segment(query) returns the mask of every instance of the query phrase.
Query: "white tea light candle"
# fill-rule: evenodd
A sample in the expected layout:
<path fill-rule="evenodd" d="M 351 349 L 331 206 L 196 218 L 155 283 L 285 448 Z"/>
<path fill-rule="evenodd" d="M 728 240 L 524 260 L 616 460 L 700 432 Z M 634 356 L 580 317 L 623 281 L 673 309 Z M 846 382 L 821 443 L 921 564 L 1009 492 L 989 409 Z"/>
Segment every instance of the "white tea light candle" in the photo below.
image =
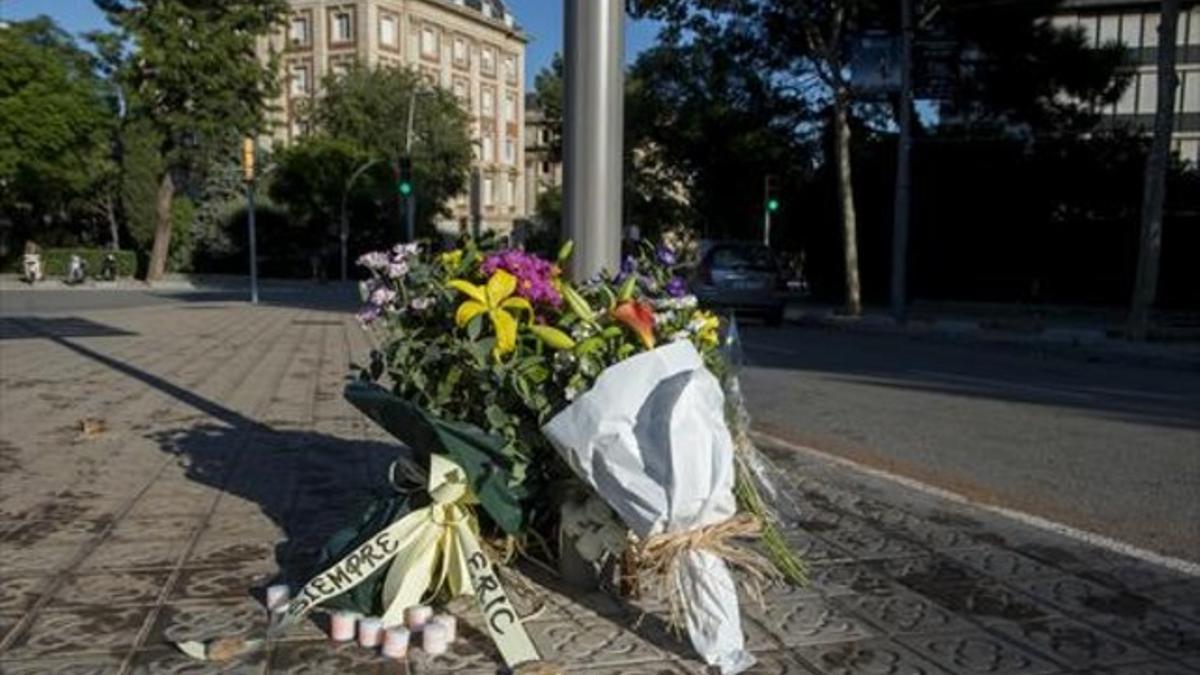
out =
<path fill-rule="evenodd" d="M 449 636 L 446 626 L 438 623 L 430 622 L 425 625 L 423 632 L 423 641 L 422 648 L 429 655 L 434 656 L 444 654 L 448 650 L 449 644 Z"/>
<path fill-rule="evenodd" d="M 330 635 L 331 639 L 337 642 L 347 642 L 353 640 L 356 635 L 356 627 L 359 615 L 353 612 L 340 611 L 332 614 L 330 618 L 331 622 L 331 626 Z"/>
<path fill-rule="evenodd" d="M 266 605 L 268 609 L 274 611 L 287 604 L 290 599 L 290 590 L 288 584 L 277 584 L 268 587 L 266 590 Z"/>
<path fill-rule="evenodd" d="M 432 608 L 428 606 L 420 605 L 406 608 L 404 615 L 406 625 L 409 630 L 414 632 L 422 630 L 431 618 L 433 614 Z"/>
<path fill-rule="evenodd" d="M 358 641 L 361 647 L 372 648 L 379 646 L 383 636 L 383 628 L 381 620 L 375 617 L 367 617 L 358 621 Z"/>
<path fill-rule="evenodd" d="M 431 622 L 442 626 L 446 629 L 447 637 L 447 641 L 453 643 L 456 639 L 457 620 L 455 616 L 448 614 L 436 614 L 431 620 Z"/>
<path fill-rule="evenodd" d="M 384 634 L 382 652 L 385 657 L 395 659 L 402 659 L 406 657 L 410 641 L 411 634 L 408 629 L 401 627 L 386 629 Z"/>

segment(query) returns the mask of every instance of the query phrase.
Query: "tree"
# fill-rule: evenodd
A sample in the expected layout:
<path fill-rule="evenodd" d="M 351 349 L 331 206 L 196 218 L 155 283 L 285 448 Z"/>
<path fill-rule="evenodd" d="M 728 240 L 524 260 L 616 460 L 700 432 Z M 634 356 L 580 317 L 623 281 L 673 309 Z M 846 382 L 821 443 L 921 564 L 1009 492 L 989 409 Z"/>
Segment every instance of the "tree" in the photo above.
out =
<path fill-rule="evenodd" d="M 232 135 L 255 135 L 264 130 L 267 107 L 278 89 L 276 63 L 273 55 L 264 64 L 255 52 L 259 40 L 281 21 L 287 8 L 286 0 L 228 0 L 220 3 L 203 0 L 94 0 L 122 35 L 131 39 L 135 49 L 121 74 L 130 115 L 143 120 L 155 130 L 163 162 L 155 193 L 154 234 L 147 275 L 148 280 L 160 279 L 166 269 L 172 233 L 172 203 L 181 182 L 207 164 L 207 160 Z"/>
<path fill-rule="evenodd" d="M 411 109 L 413 113 L 413 132 L 411 142 L 415 191 L 422 208 L 419 221 L 429 228 L 435 216 L 449 215 L 448 202 L 465 191 L 473 154 L 468 115 L 450 92 L 427 83 L 413 70 L 390 67 L 366 68 L 359 65 L 343 75 L 328 78 L 324 85 L 325 95 L 318 100 L 310 115 L 317 132 L 344 143 L 364 157 L 379 158 L 390 166 L 395 177 L 399 175 L 401 157 L 405 156 L 409 143 L 407 120 Z"/>
<path fill-rule="evenodd" d="M 1161 252 L 1162 218 L 1173 123 L 1173 116 L 1178 78 L 1175 68 L 1177 27 L 1180 7 L 1179 0 L 1162 0 L 1157 61 L 1157 81 L 1158 90 L 1154 123 L 1154 135 L 1145 169 L 1138 264 L 1129 323 L 1129 336 L 1135 340 L 1144 340 L 1148 332 L 1149 314 L 1156 296 Z"/>
<path fill-rule="evenodd" d="M 363 194 L 364 178 L 357 181 L 355 194 L 346 196 L 347 181 L 362 166 L 370 161 L 365 154 L 349 142 L 319 134 L 305 137 L 277 153 L 276 158 L 278 169 L 272 181 L 269 192 L 272 200 L 284 206 L 293 225 L 299 226 L 288 242 L 301 245 L 306 255 L 323 245 L 330 229 L 339 223 L 341 216 L 340 210 L 343 198 Z M 362 235 L 361 228 L 356 220 L 355 235 Z"/>
<path fill-rule="evenodd" d="M 558 163 L 562 162 L 563 123 L 565 99 L 564 64 L 561 52 L 556 52 L 549 66 L 542 69 L 535 77 L 534 86 L 536 99 L 544 117 L 547 136 L 547 154 L 549 162 Z"/>
<path fill-rule="evenodd" d="M 113 168 L 109 159 L 109 133 L 116 115 L 103 81 L 93 73 L 93 58 L 48 18 L 40 17 L 29 21 L 17 22 L 0 31 L 0 209 L 28 227 L 68 223 L 74 207 L 100 188 Z"/>

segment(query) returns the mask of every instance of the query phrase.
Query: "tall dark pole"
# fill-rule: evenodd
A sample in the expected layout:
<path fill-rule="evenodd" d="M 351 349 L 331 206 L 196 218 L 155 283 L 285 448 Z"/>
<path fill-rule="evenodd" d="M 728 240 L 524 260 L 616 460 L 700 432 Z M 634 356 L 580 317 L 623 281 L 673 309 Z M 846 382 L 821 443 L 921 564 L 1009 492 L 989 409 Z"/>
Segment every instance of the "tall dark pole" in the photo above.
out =
<path fill-rule="evenodd" d="M 259 300 L 256 240 L 256 218 L 255 195 L 255 185 L 253 179 L 246 183 L 248 214 L 248 231 L 251 296 L 251 304 L 257 304 Z"/>
<path fill-rule="evenodd" d="M 901 0 L 902 50 L 900 68 L 900 86 L 899 135 L 897 155 L 897 169 L 894 199 L 891 290 L 891 313 L 898 322 L 906 319 L 908 241 L 911 207 L 911 164 L 913 93 L 913 43 L 914 37 L 912 0 Z"/>
<path fill-rule="evenodd" d="M 624 4 L 623 0 L 564 0 L 565 86 L 564 143 L 564 224 L 567 236 L 576 243 L 571 273 L 576 280 L 590 278 L 604 269 L 615 270 L 619 262 L 622 209 L 623 137 L 623 36 Z"/>

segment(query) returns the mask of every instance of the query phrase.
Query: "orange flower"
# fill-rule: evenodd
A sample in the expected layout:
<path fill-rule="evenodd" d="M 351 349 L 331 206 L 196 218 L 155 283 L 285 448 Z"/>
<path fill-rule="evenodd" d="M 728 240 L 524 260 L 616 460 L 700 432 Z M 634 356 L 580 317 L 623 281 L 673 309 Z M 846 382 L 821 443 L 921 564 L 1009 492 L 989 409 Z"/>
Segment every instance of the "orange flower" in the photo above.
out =
<path fill-rule="evenodd" d="M 612 311 L 612 316 L 629 328 L 634 331 L 647 349 L 653 349 L 655 343 L 654 330 L 654 315 L 650 306 L 644 303 L 633 301 L 626 301 L 615 307 Z"/>

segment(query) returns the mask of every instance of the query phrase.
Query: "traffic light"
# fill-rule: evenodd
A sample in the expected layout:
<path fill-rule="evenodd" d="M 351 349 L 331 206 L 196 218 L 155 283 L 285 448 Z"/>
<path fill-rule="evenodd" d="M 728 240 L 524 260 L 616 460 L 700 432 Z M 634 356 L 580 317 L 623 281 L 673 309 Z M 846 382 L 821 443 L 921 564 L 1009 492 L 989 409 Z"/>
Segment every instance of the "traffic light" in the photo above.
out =
<path fill-rule="evenodd" d="M 244 181 L 248 183 L 253 181 L 255 177 L 255 167 L 256 143 L 254 139 L 250 137 L 243 138 L 242 153 L 242 168 Z"/>
<path fill-rule="evenodd" d="M 776 177 L 768 174 L 765 178 L 765 191 L 764 202 L 766 210 L 771 213 L 777 212 L 782 205 L 776 193 Z"/>
<path fill-rule="evenodd" d="M 408 196 L 412 194 L 414 189 L 412 170 L 412 158 L 405 156 L 400 159 L 399 167 L 398 186 L 398 190 L 401 195 Z"/>

